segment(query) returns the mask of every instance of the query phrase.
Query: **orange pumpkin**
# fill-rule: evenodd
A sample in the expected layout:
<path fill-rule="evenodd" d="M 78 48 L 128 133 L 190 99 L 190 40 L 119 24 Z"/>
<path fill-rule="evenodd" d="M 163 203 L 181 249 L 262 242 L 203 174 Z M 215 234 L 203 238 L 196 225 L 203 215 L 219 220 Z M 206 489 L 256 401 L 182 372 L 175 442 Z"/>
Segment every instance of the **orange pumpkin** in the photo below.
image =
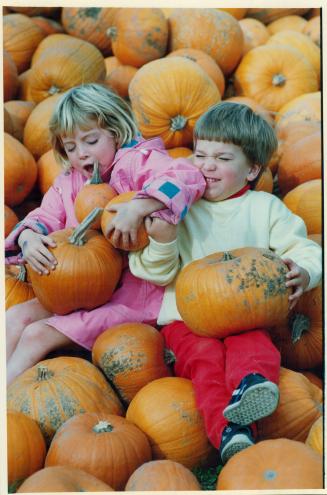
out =
<path fill-rule="evenodd" d="M 109 56 L 104 59 L 106 70 L 106 76 L 108 76 L 113 70 L 122 65 L 123 65 L 117 57 L 113 56 Z"/>
<path fill-rule="evenodd" d="M 26 478 L 43 467 L 46 454 L 46 444 L 37 422 L 22 413 L 8 410 L 7 413 L 7 444 L 8 466 L 8 485 L 10 494 L 16 491 L 21 482 Z"/>
<path fill-rule="evenodd" d="M 281 107 L 292 99 L 305 93 L 313 92 L 318 90 L 318 82 L 315 70 L 309 61 L 305 59 L 301 53 L 293 48 L 285 45 L 276 45 L 270 44 L 268 39 L 267 45 L 262 45 L 252 49 L 243 57 L 234 74 L 234 84 L 237 95 L 247 96 L 257 101 L 266 108 L 273 111 L 278 112 Z"/>
<path fill-rule="evenodd" d="M 19 84 L 18 77 L 18 73 L 16 65 L 12 57 L 9 52 L 8 53 L 4 48 L 3 53 L 3 95 L 4 101 L 8 101 L 15 97 L 18 89 Z"/>
<path fill-rule="evenodd" d="M 303 32 L 308 21 L 304 18 L 298 15 L 289 15 L 284 17 L 277 19 L 273 21 L 267 25 L 267 30 L 271 35 L 281 31 L 288 30 L 299 32 Z"/>
<path fill-rule="evenodd" d="M 35 103 L 27 101 L 17 100 L 9 100 L 4 105 L 4 109 L 9 113 L 12 124 L 12 135 L 17 139 L 22 142 L 23 140 L 23 131 L 27 120 L 30 114 L 35 107 Z"/>
<path fill-rule="evenodd" d="M 265 490 L 270 491 L 290 489 L 317 489 L 323 487 L 323 468 L 321 456 L 302 443 L 283 438 L 273 440 L 268 440 L 260 442 L 240 452 L 231 458 L 219 474 L 216 490 Z"/>
<path fill-rule="evenodd" d="M 217 63 L 225 75 L 232 73 L 242 57 L 243 47 L 243 34 L 238 22 L 233 16 L 226 12 L 216 9 L 201 8 L 197 9 L 178 8 L 173 11 L 169 17 L 170 37 L 169 46 L 169 51 L 172 51 L 183 48 L 193 48 L 202 50 L 209 54 Z"/>
<path fill-rule="evenodd" d="M 32 16 L 31 19 L 34 23 L 35 24 L 41 28 L 47 35 L 58 33 L 63 33 L 64 31 L 63 27 L 60 23 L 53 19 L 50 19 L 40 15 L 41 16 Z"/>
<path fill-rule="evenodd" d="M 186 157 L 190 157 L 192 154 L 193 153 L 191 149 L 184 147 L 174 147 L 176 148 L 171 148 L 167 150 L 168 154 L 173 158 Z"/>
<path fill-rule="evenodd" d="M 235 19 L 239 20 L 243 19 L 246 15 L 248 9 L 246 8 L 219 8 L 217 9 L 228 13 L 234 17 Z"/>
<path fill-rule="evenodd" d="M 304 220 L 307 228 L 308 234 L 321 234 L 322 230 L 322 179 L 314 179 L 303 183 L 290 190 L 284 197 L 283 201 L 290 210 Z"/>
<path fill-rule="evenodd" d="M 6 238 L 18 222 L 18 218 L 16 214 L 11 208 L 6 205 L 4 205 L 4 212 L 5 232 L 5 236 Z"/>
<path fill-rule="evenodd" d="M 26 301 L 34 298 L 35 296 L 33 289 L 30 283 L 26 281 L 26 270 L 24 265 L 20 265 L 18 274 L 9 273 L 11 272 L 6 271 L 5 282 L 5 308 L 6 310 L 15 305 Z"/>
<path fill-rule="evenodd" d="M 279 387 L 280 397 L 278 406 L 274 413 L 262 419 L 257 422 L 258 433 L 259 439 L 264 439 L 286 438 L 297 441 L 304 442 L 314 421 L 321 415 L 322 409 L 322 391 L 308 380 L 302 373 L 290 370 L 282 367 L 280 371 Z"/>
<path fill-rule="evenodd" d="M 319 47 L 321 46 L 321 20 L 320 15 L 319 15 L 310 19 L 307 23 L 302 32 L 306 35 Z"/>
<path fill-rule="evenodd" d="M 113 54 L 124 64 L 133 66 L 137 68 L 153 60 L 163 57 L 166 53 L 167 49 L 168 31 L 168 23 L 161 9 L 157 8 L 125 8 L 118 10 L 113 22 L 113 26 L 107 30 L 107 35 L 111 36 L 112 50 Z"/>
<path fill-rule="evenodd" d="M 177 307 L 183 320 L 192 331 L 199 335 L 222 338 L 232 334 L 255 328 L 269 327 L 286 321 L 288 314 L 288 297 L 290 290 L 285 287 L 287 268 L 283 261 L 270 250 L 257 248 L 246 247 L 225 252 L 216 253 L 190 263 L 183 268 L 177 277 L 176 286 L 176 299 Z"/>
<path fill-rule="evenodd" d="M 5 204 L 10 207 L 18 205 L 26 198 L 31 191 L 37 179 L 37 165 L 31 153 L 23 144 L 8 133 L 4 133 L 4 196 Z"/>
<path fill-rule="evenodd" d="M 109 74 L 106 75 L 105 84 L 107 85 L 117 93 L 123 98 L 128 98 L 129 85 L 131 81 L 137 72 L 137 68 L 130 65 L 125 65 L 121 64 L 116 68 L 112 69 Z"/>
<path fill-rule="evenodd" d="M 48 444 L 49 444 L 57 429 L 69 418 L 74 415 L 87 412 L 100 412 L 105 411 L 111 414 L 123 415 L 123 408 L 117 396 L 102 374 L 95 366 L 85 359 L 74 357 L 62 356 L 42 361 L 26 370 L 9 385 L 7 391 L 7 408 L 13 410 L 22 412 L 37 422 Z"/>
<path fill-rule="evenodd" d="M 38 174 L 38 186 L 40 191 L 43 196 L 52 185 L 56 177 L 62 173 L 64 168 L 60 165 L 57 161 L 54 155 L 53 149 L 50 149 L 39 158 L 37 162 Z"/>
<path fill-rule="evenodd" d="M 108 237 L 108 226 L 114 217 L 116 212 L 112 211 L 108 211 L 108 208 L 113 205 L 121 203 L 128 202 L 133 199 L 136 194 L 136 192 L 131 191 L 129 192 L 122 193 L 112 198 L 107 204 L 102 214 L 101 219 L 101 228 L 103 235 L 107 238 L 110 243 L 112 243 L 113 232 L 110 232 Z M 143 222 L 140 226 L 138 230 L 136 243 L 125 248 L 122 243 L 122 238 L 120 238 L 119 244 L 116 248 L 129 251 L 136 251 L 142 249 L 149 243 L 149 239 Z"/>
<path fill-rule="evenodd" d="M 104 413 L 87 413 L 76 415 L 65 422 L 56 433 L 52 441 L 46 457 L 45 466 L 67 465 L 86 471 L 111 486 L 116 490 L 123 490 L 130 475 L 143 463 L 151 460 L 151 447 L 145 434 L 136 426 L 120 416 Z M 78 444 L 78 453 L 76 456 L 76 448 Z"/>
<path fill-rule="evenodd" d="M 101 369 L 112 384 L 119 395 L 125 402 L 129 403 L 140 389 L 145 385 L 151 381 L 171 374 L 165 362 L 164 343 L 162 335 L 152 326 L 136 322 L 132 322 L 114 326 L 101 333 L 94 343 L 92 350 L 92 362 Z"/>
<path fill-rule="evenodd" d="M 31 74 L 31 69 L 29 69 L 19 74 L 18 79 L 19 84 L 17 96 L 20 100 L 23 100 L 34 103 L 30 94 L 30 86 L 29 82 Z"/>
<path fill-rule="evenodd" d="M 143 387 L 132 400 L 126 412 L 126 418 L 140 428 L 149 438 L 152 450 L 153 459 L 168 459 L 182 464 L 190 469 L 206 461 L 212 450 L 205 431 L 202 417 L 196 406 L 192 382 L 188 379 L 176 377 L 165 377 L 154 380 Z"/>
<path fill-rule="evenodd" d="M 9 133 L 7 134 L 13 135 L 13 125 L 10 114 L 9 113 L 4 107 L 3 109 L 3 123 L 4 127 L 3 128 L 4 132 Z"/>
<path fill-rule="evenodd" d="M 276 115 L 275 120 L 277 124 L 277 129 L 283 126 L 285 126 L 292 122 L 303 121 L 313 121 L 321 123 L 321 91 L 317 91 L 312 93 L 303 94 L 297 97 L 291 97 L 291 100 L 284 104 L 279 110 Z"/>
<path fill-rule="evenodd" d="M 55 269 L 46 276 L 39 274 L 27 265 L 29 276 L 36 296 L 44 307 L 50 312 L 62 315 L 78 309 L 90 310 L 109 301 L 120 278 L 122 267 L 122 258 L 118 250 L 109 245 L 104 236 L 94 229 L 90 229 L 90 225 L 96 218 L 99 209 L 94 209 L 76 229 L 68 228 L 51 233 L 50 237 L 56 242 L 56 247 L 48 247 L 55 257 L 58 263 Z"/>
<path fill-rule="evenodd" d="M 307 445 L 317 452 L 318 454 L 323 455 L 323 416 L 320 416 L 313 424 L 310 429 L 308 436 L 305 442 L 306 444 Z"/>
<path fill-rule="evenodd" d="M 211 78 L 195 63 L 183 57 L 168 57 L 150 62 L 139 69 L 129 86 L 129 94 L 133 110 L 137 120 L 140 131 L 144 137 L 149 138 L 159 135 L 163 140 L 167 148 L 192 145 L 193 139 L 193 130 L 196 120 L 211 106 L 220 101 L 220 94 L 217 87 Z"/>
<path fill-rule="evenodd" d="M 239 24 L 242 30 L 244 38 L 243 51 L 243 56 L 251 49 L 266 43 L 270 36 L 270 34 L 266 26 L 261 22 L 256 19 L 248 18 L 240 19 Z"/>
<path fill-rule="evenodd" d="M 114 491 L 110 486 L 96 478 L 92 475 L 74 467 L 70 466 L 54 466 L 52 467 L 47 467 L 38 471 L 24 481 L 17 492 L 22 493 L 75 492 L 83 491 L 84 492 L 101 492 Z"/>
<path fill-rule="evenodd" d="M 13 11 L 23 14 L 27 16 L 34 16 L 38 15 L 49 16 L 49 17 L 54 16 L 58 13 L 59 8 L 57 7 L 20 7 L 12 6 L 9 8 Z"/>
<path fill-rule="evenodd" d="M 125 487 L 125 491 L 176 491 L 201 490 L 201 487 L 195 476 L 191 471 L 181 464 L 170 460 L 154 460 L 143 464 L 134 471 L 130 477 Z"/>
<path fill-rule="evenodd" d="M 319 378 L 315 372 L 305 370 L 304 372 L 302 369 L 301 373 L 312 383 L 318 387 L 322 390 L 323 388 L 323 382 L 321 378 Z"/>
<path fill-rule="evenodd" d="M 277 126 L 276 131 L 277 136 L 278 140 L 278 148 L 277 153 L 278 157 L 278 161 L 280 161 L 284 151 L 287 147 L 297 142 L 301 139 L 305 137 L 321 130 L 321 123 L 314 121 L 299 120 L 297 121 L 292 121 L 282 126 Z"/>
<path fill-rule="evenodd" d="M 264 191 L 270 193 L 274 192 L 273 191 L 273 176 L 270 168 L 266 167 L 256 182 L 254 189 L 257 191 Z"/>
<path fill-rule="evenodd" d="M 255 18 L 259 20 L 265 24 L 268 24 L 280 18 L 290 15 L 297 15 L 301 16 L 307 13 L 311 9 L 305 8 L 304 9 L 298 8 L 281 8 L 277 9 L 269 8 L 249 8 L 247 11 L 247 16 Z"/>

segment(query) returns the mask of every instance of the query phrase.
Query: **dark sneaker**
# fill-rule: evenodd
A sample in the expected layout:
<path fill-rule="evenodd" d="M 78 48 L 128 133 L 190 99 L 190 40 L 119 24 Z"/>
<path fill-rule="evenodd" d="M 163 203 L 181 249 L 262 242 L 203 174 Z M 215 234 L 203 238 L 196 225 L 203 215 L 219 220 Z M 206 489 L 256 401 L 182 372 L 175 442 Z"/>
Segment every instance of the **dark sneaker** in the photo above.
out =
<path fill-rule="evenodd" d="M 278 404 L 279 398 L 279 390 L 276 384 L 268 380 L 261 375 L 256 373 L 252 373 L 244 377 L 240 383 L 238 388 L 233 392 L 231 400 L 223 412 L 224 417 L 229 421 L 241 425 L 247 425 L 256 421 L 273 413 Z"/>
<path fill-rule="evenodd" d="M 254 445 L 254 441 L 250 427 L 238 425 L 231 423 L 226 426 L 223 431 L 222 436 L 221 443 L 219 448 L 219 452 L 221 457 L 222 463 L 224 464 L 235 454 L 241 451 L 250 446 Z"/>

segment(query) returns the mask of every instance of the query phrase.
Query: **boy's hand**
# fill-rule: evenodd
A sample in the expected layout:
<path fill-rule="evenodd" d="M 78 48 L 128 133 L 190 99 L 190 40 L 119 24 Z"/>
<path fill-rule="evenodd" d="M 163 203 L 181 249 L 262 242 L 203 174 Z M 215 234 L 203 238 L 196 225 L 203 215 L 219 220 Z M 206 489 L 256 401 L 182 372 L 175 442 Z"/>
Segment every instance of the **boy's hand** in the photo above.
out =
<path fill-rule="evenodd" d="M 148 235 L 152 237 L 156 241 L 160 243 L 168 243 L 174 241 L 177 237 L 177 225 L 170 224 L 164 220 L 157 218 L 146 217 L 145 221 L 145 225 Z"/>
<path fill-rule="evenodd" d="M 289 296 L 290 306 L 291 311 L 296 305 L 299 299 L 302 295 L 309 284 L 310 278 L 308 272 L 303 268 L 298 265 L 292 260 L 290 258 L 282 259 L 289 269 L 289 271 L 286 276 L 287 279 L 286 286 L 293 288 L 293 293 Z"/>
<path fill-rule="evenodd" d="M 18 243 L 21 248 L 24 260 L 30 265 L 32 269 L 41 275 L 44 274 L 48 274 L 50 269 L 56 269 L 57 261 L 51 252 L 47 249 L 45 244 L 55 248 L 56 244 L 55 241 L 50 236 L 46 236 L 35 232 L 29 229 L 23 230 L 18 239 Z"/>

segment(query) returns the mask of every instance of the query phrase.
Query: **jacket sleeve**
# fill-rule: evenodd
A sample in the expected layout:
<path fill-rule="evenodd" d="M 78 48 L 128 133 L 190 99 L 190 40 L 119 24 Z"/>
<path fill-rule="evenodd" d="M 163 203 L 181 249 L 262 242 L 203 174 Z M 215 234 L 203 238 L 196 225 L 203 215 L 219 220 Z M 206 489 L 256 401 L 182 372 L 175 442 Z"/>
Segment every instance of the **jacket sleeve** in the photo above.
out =
<path fill-rule="evenodd" d="M 54 231 L 62 229 L 65 225 L 66 215 L 61 193 L 60 180 L 56 179 L 53 185 L 44 195 L 40 206 L 32 211 L 21 221 L 17 224 L 5 240 L 5 260 L 6 264 L 21 264 L 23 261 L 17 241 L 20 234 L 23 230 L 27 228 L 41 234 L 46 235 Z"/>

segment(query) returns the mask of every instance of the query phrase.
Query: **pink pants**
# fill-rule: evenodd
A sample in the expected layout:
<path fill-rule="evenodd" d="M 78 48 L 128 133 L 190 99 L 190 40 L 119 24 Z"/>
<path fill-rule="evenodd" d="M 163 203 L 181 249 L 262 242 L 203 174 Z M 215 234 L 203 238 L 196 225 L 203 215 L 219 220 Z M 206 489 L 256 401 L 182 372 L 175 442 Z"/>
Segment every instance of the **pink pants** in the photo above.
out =
<path fill-rule="evenodd" d="M 187 378 L 191 380 L 193 384 L 197 406 L 202 413 L 208 438 L 215 447 L 219 448 L 222 431 L 228 422 L 222 414 L 224 409 L 230 401 L 232 393 L 238 386 L 243 377 L 250 373 L 259 373 L 274 383 L 279 384 L 280 354 L 272 343 L 267 331 L 258 329 L 231 336 L 221 340 L 213 338 L 201 337 L 192 333 L 182 321 L 176 321 L 164 327 L 161 331 L 165 339 L 165 346 L 173 351 L 176 357 L 176 361 L 174 365 L 174 372 L 176 376 Z M 251 425 L 252 429 L 256 432 L 255 425 Z"/>

